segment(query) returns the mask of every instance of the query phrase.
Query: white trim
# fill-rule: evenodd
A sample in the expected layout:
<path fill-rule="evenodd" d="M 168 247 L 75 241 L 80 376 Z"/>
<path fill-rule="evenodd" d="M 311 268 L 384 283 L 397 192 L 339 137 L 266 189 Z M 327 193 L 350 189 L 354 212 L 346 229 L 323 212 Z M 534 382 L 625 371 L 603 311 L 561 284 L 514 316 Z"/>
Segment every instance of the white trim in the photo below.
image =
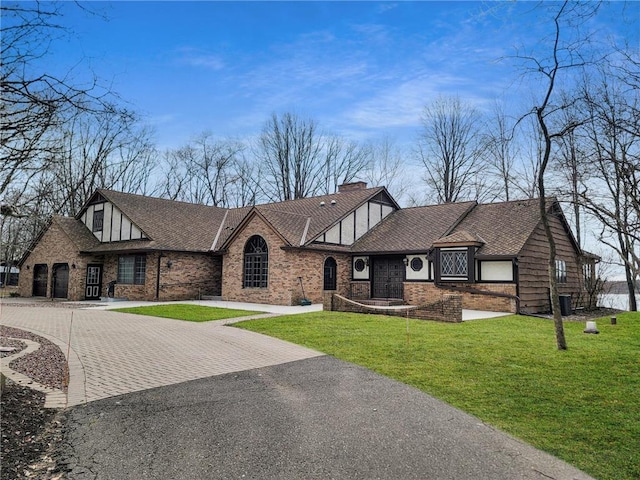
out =
<path fill-rule="evenodd" d="M 217 232 L 211 247 L 210 249 L 211 251 L 215 251 L 216 247 L 224 225 L 226 221 L 229 211 L 230 210 L 226 210 L 225 213 L 224 217 Z"/>
<path fill-rule="evenodd" d="M 300 242 L 300 246 L 304 246 L 304 243 L 305 245 L 307 235 L 311 220 L 311 217 L 308 217 L 307 220 Z"/>

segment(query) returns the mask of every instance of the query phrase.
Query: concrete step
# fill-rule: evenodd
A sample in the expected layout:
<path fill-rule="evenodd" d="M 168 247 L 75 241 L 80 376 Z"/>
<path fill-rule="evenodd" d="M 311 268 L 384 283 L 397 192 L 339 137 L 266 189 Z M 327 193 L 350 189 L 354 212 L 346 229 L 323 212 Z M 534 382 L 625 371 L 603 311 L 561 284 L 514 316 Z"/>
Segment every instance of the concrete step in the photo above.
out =
<path fill-rule="evenodd" d="M 359 303 L 367 305 L 378 306 L 401 306 L 407 304 L 401 299 L 367 299 L 363 300 L 357 300 Z"/>

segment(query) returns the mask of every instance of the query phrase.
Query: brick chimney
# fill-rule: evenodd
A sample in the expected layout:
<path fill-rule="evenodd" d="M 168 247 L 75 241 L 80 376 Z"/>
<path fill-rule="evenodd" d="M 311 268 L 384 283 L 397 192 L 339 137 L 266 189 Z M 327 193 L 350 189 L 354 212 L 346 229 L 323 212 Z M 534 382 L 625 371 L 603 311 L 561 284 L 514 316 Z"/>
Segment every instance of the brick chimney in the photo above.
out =
<path fill-rule="evenodd" d="M 367 183 L 362 181 L 357 181 L 359 182 L 346 183 L 338 186 L 338 191 L 339 193 L 343 192 L 347 192 L 366 189 L 367 187 Z"/>

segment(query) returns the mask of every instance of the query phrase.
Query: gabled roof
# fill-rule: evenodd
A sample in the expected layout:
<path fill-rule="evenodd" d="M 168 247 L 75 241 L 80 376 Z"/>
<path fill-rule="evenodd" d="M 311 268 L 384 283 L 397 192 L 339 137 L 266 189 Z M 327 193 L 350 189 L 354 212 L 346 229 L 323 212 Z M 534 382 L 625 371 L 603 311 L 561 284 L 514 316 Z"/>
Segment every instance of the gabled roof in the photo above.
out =
<path fill-rule="evenodd" d="M 463 202 L 419 207 L 407 208 L 393 212 L 378 225 L 366 234 L 353 245 L 352 251 L 360 253 L 393 252 L 402 253 L 425 252 L 432 248 L 433 242 L 444 236 L 448 235 L 469 210 L 476 206 L 476 202 Z"/>
<path fill-rule="evenodd" d="M 373 188 L 365 188 L 319 196 L 260 205 L 253 207 L 254 213 L 258 213 L 291 247 L 308 246 L 319 236 L 328 230 L 353 211 L 368 201 L 378 198 L 382 199 L 390 205 L 399 208 L 383 186 Z M 249 213 L 244 219 L 242 223 L 246 223 L 251 216 Z M 226 242 L 230 241 L 232 237 L 228 237 Z"/>
<path fill-rule="evenodd" d="M 89 249 L 100 243 L 89 231 L 82 222 L 74 218 L 61 216 L 57 215 L 53 215 L 41 229 L 21 258 L 18 262 L 18 266 L 22 266 L 37 244 L 54 223 L 61 228 L 78 251 L 82 251 L 85 249 Z"/>
<path fill-rule="evenodd" d="M 148 240 L 135 240 L 122 242 L 102 243 L 90 251 L 112 251 L 130 248 L 146 248 L 166 250 L 205 252 L 210 250 L 216 235 L 225 216 L 227 209 L 120 192 L 110 190 L 98 189 L 95 195 L 100 195 L 112 203 L 148 236 Z M 226 220 L 227 226 L 232 229 L 239 223 L 238 215 L 229 215 Z M 87 207 L 86 205 L 76 218 L 79 218 Z"/>
<path fill-rule="evenodd" d="M 71 217 L 58 216 L 57 215 L 52 217 L 51 222 L 57 224 L 64 231 L 75 246 L 80 251 L 87 251 L 101 244 L 97 239 L 81 221 Z"/>
<path fill-rule="evenodd" d="M 461 246 L 469 246 L 473 245 L 477 246 L 481 246 L 485 243 L 483 239 L 479 236 L 465 230 L 459 230 L 451 234 L 440 238 L 433 243 L 433 247 L 454 246 L 458 245 Z"/>
<path fill-rule="evenodd" d="M 520 252 L 541 221 L 539 210 L 539 199 L 529 199 L 487 204 L 479 204 L 466 216 L 454 230 L 454 233 L 464 231 L 470 232 L 484 240 L 484 245 L 477 250 L 477 255 L 498 256 L 517 256 Z M 556 199 L 549 196 L 546 201 L 548 211 L 560 216 L 569 236 L 574 239 Z"/>

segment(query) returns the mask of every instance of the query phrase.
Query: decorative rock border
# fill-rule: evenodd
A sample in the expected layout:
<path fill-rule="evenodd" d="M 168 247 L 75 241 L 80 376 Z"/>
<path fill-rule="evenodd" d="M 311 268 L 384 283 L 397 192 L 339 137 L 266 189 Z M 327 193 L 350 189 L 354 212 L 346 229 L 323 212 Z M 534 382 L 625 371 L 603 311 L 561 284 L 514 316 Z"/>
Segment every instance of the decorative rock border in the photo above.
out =
<path fill-rule="evenodd" d="M 17 384 L 42 392 L 46 395 L 45 408 L 64 408 L 67 404 L 67 394 L 62 390 L 45 386 L 35 381 L 31 378 L 10 368 L 9 364 L 15 360 L 23 356 L 34 352 L 40 348 L 40 344 L 31 340 L 20 338 L 12 338 L 18 340 L 26 344 L 27 348 L 13 354 L 0 359 L 1 369 L 4 376 Z"/>

